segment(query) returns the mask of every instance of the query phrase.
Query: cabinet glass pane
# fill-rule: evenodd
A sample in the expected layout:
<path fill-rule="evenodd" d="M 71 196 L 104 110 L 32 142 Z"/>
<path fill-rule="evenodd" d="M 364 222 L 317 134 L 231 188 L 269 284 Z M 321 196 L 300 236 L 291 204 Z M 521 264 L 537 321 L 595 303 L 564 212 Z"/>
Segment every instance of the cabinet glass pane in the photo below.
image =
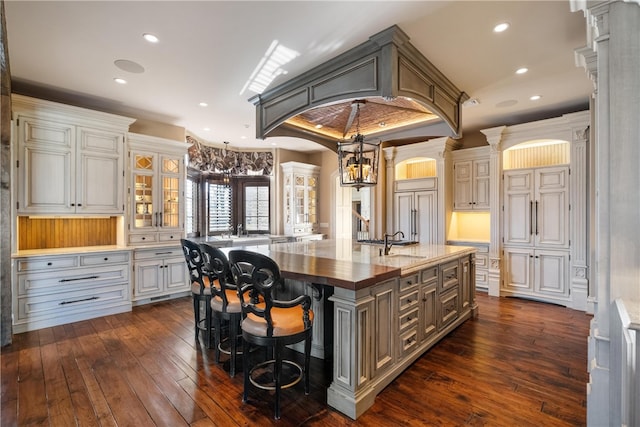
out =
<path fill-rule="evenodd" d="M 179 173 L 179 169 L 180 163 L 179 159 L 163 159 L 162 164 L 162 172 L 165 173 Z"/>
<path fill-rule="evenodd" d="M 295 193 L 295 224 L 301 224 L 305 222 L 305 202 L 304 193 L 305 193 L 303 188 L 296 188 Z"/>
<path fill-rule="evenodd" d="M 138 228 L 153 227 L 153 208 L 152 203 L 153 199 L 152 176 L 148 175 L 134 174 L 134 183 L 135 181 L 134 191 L 135 227 Z"/>
<path fill-rule="evenodd" d="M 179 178 L 171 177 L 163 177 L 162 181 L 163 189 L 162 187 L 163 195 L 162 227 L 170 227 L 175 228 L 179 227 L 179 196 L 180 192 L 179 183 Z"/>
<path fill-rule="evenodd" d="M 154 167 L 153 166 L 153 156 L 141 155 L 136 154 L 135 157 L 134 161 L 134 165 L 135 169 L 153 171 Z"/>

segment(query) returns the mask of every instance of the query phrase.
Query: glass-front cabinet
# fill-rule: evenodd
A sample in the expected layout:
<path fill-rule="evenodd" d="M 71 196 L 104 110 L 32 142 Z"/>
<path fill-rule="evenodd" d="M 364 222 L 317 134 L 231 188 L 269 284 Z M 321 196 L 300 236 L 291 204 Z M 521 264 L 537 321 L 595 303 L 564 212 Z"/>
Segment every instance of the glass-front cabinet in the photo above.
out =
<path fill-rule="evenodd" d="M 183 205 L 185 174 L 183 149 L 179 151 L 171 144 L 167 147 L 162 147 L 157 140 L 153 145 L 146 144 L 145 150 L 140 147 L 142 135 L 130 136 L 130 143 L 131 179 L 129 189 L 131 207 L 128 227 L 128 244 L 135 244 L 159 243 L 180 240 L 184 233 L 184 220 Z M 167 144 L 175 141 L 158 140 Z M 152 145 L 154 150 L 148 150 Z M 161 152 L 158 148 L 165 148 Z M 145 141 L 149 138 L 145 136 Z"/>
<path fill-rule="evenodd" d="M 317 196 L 318 188 L 318 176 L 320 168 L 318 166 L 296 162 L 287 162 L 281 164 L 283 172 L 283 178 L 284 186 L 283 190 L 284 198 L 284 232 L 288 235 L 302 235 L 317 232 L 318 228 Z"/>

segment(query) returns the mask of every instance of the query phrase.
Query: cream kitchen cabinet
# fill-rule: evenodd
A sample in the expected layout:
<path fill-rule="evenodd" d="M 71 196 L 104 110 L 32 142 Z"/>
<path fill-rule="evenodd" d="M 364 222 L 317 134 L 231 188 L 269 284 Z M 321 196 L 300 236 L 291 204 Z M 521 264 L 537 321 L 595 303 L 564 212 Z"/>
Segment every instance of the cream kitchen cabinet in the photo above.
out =
<path fill-rule="evenodd" d="M 539 297 L 547 301 L 564 304 L 569 296 L 569 255 L 568 251 L 504 247 L 504 281 L 503 290 L 522 296 Z"/>
<path fill-rule="evenodd" d="M 318 229 L 318 209 L 317 205 L 318 195 L 318 177 L 320 169 L 318 166 L 296 162 L 286 162 L 281 164 L 283 175 L 283 197 L 284 233 L 287 235 L 302 235 L 315 233 Z"/>
<path fill-rule="evenodd" d="M 19 257 L 14 260 L 13 320 L 14 332 L 18 333 L 127 311 L 131 311 L 130 285 L 131 253 L 125 249 L 115 251 L 103 251 Z"/>
<path fill-rule="evenodd" d="M 129 150 L 129 173 L 130 177 L 128 186 L 129 206 L 129 221 L 127 227 L 127 242 L 131 245 L 145 245 L 178 241 L 184 236 L 184 196 L 185 170 L 184 159 L 187 147 L 185 143 L 131 133 L 128 138 Z"/>
<path fill-rule="evenodd" d="M 490 185 L 490 160 L 488 158 L 474 160 L 454 161 L 454 210 L 481 210 L 488 211 L 490 208 L 490 199 L 489 195 Z"/>
<path fill-rule="evenodd" d="M 551 302 L 566 304 L 569 298 L 569 169 L 566 165 L 538 168 L 509 170 L 504 172 L 504 246 L 504 266 L 502 282 L 502 291 L 509 295 L 532 297 Z"/>
<path fill-rule="evenodd" d="M 132 300 L 137 304 L 169 298 L 173 295 L 182 295 L 190 290 L 185 259 L 181 247 L 162 247 L 139 249 L 134 249 L 134 284 Z"/>
<path fill-rule="evenodd" d="M 405 239 L 417 241 L 424 244 L 437 243 L 437 218 L 438 214 L 437 209 L 438 202 L 437 191 L 435 191 L 437 178 L 396 181 L 396 190 L 394 194 L 394 202 L 393 206 L 395 223 L 392 232 L 402 231 Z"/>
<path fill-rule="evenodd" d="M 124 198 L 124 138 L 132 119 L 13 94 L 14 132 L 14 144 L 16 156 L 16 206 L 18 214 L 123 214 L 125 209 Z"/>
<path fill-rule="evenodd" d="M 569 169 L 565 166 L 510 170 L 504 172 L 504 246 L 512 245 L 551 248 L 569 248 Z"/>

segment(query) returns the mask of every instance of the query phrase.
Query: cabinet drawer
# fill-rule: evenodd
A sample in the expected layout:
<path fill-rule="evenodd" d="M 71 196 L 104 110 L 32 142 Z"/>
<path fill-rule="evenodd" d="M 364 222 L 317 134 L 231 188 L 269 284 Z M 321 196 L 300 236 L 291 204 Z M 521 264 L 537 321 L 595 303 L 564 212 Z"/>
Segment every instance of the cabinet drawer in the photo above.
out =
<path fill-rule="evenodd" d="M 458 260 L 441 265 L 441 282 L 440 291 L 445 292 L 450 289 L 457 287 L 458 283 L 459 273 L 459 264 Z"/>
<path fill-rule="evenodd" d="M 122 284 L 109 286 L 95 287 L 74 291 L 67 291 L 52 295 L 46 295 L 23 297 L 17 298 L 17 323 L 25 320 L 36 321 L 40 318 L 60 317 L 66 315 L 77 315 L 83 312 L 90 312 L 106 305 L 116 305 L 129 300 L 129 289 L 128 284 Z"/>
<path fill-rule="evenodd" d="M 418 334 L 417 327 L 413 329 L 408 331 L 405 334 L 401 335 L 400 342 L 399 350 L 400 354 L 398 355 L 402 358 L 409 354 L 417 347 L 418 343 Z"/>
<path fill-rule="evenodd" d="M 165 233 L 160 233 L 159 236 L 159 241 L 162 242 L 167 242 L 174 241 L 179 242 L 180 240 L 183 236 L 183 234 L 179 232 L 169 232 Z"/>
<path fill-rule="evenodd" d="M 399 296 L 399 303 L 398 307 L 401 312 L 416 306 L 418 305 L 419 294 L 419 290 L 416 288 L 415 290 L 405 295 Z"/>
<path fill-rule="evenodd" d="M 400 316 L 399 317 L 399 330 L 401 334 L 408 328 L 413 327 L 417 327 L 419 315 L 418 306 L 416 308 Z"/>
<path fill-rule="evenodd" d="M 458 290 L 454 289 L 439 296 L 438 313 L 438 330 L 441 330 L 457 319 L 459 312 L 459 297 Z"/>
<path fill-rule="evenodd" d="M 408 276 L 400 278 L 399 288 L 401 293 L 402 292 L 407 291 L 418 284 L 418 274 Z"/>
<path fill-rule="evenodd" d="M 157 242 L 158 236 L 156 233 L 147 233 L 145 234 L 130 234 L 128 237 L 128 243 L 131 244 L 152 243 Z"/>
<path fill-rule="evenodd" d="M 129 260 L 129 252 L 111 252 L 107 253 L 104 253 L 88 255 L 84 255 L 80 256 L 80 266 L 86 266 L 103 265 L 123 263 L 127 263 Z"/>
<path fill-rule="evenodd" d="M 437 280 L 438 276 L 438 266 L 434 266 L 434 267 L 423 270 L 420 272 L 421 276 L 421 283 L 424 284 Z"/>
<path fill-rule="evenodd" d="M 36 271 L 43 271 L 62 268 L 78 267 L 78 256 L 60 256 L 58 257 L 38 257 L 22 259 L 17 260 L 17 272 Z"/>
<path fill-rule="evenodd" d="M 134 253 L 134 260 L 150 259 L 154 259 L 174 257 L 185 257 L 181 247 L 175 247 L 171 246 L 169 247 L 161 248 L 157 248 L 149 250 L 136 250 Z"/>
<path fill-rule="evenodd" d="M 79 289 L 89 289 L 115 283 L 129 283 L 129 264 L 108 266 L 98 268 L 89 268 L 65 270 L 59 271 L 57 275 L 46 272 L 18 274 L 17 278 L 18 282 L 18 296 L 33 295 L 39 295 L 64 294 Z"/>

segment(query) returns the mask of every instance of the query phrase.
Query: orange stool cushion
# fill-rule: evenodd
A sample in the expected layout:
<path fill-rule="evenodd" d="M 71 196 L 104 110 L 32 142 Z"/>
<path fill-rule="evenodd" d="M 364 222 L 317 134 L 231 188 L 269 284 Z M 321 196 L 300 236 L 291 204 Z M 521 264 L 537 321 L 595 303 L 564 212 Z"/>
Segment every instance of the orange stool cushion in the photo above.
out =
<path fill-rule="evenodd" d="M 211 291 L 210 287 L 211 285 L 210 280 L 208 276 L 203 277 L 204 286 L 203 295 L 211 295 Z M 200 284 L 197 282 L 192 282 L 191 290 L 193 294 L 199 295 L 201 293 L 200 290 Z M 217 278 L 216 281 L 214 282 L 217 282 Z"/>
<path fill-rule="evenodd" d="M 304 311 L 301 306 L 297 306 L 290 308 L 281 308 L 273 307 L 271 313 L 273 324 L 273 336 L 284 336 L 297 334 L 305 330 L 303 318 Z M 267 324 L 266 320 L 252 313 L 248 313 L 246 318 L 242 322 L 242 330 L 257 336 L 267 336 Z M 314 314 L 312 310 L 309 310 L 309 319 L 313 323 Z"/>

